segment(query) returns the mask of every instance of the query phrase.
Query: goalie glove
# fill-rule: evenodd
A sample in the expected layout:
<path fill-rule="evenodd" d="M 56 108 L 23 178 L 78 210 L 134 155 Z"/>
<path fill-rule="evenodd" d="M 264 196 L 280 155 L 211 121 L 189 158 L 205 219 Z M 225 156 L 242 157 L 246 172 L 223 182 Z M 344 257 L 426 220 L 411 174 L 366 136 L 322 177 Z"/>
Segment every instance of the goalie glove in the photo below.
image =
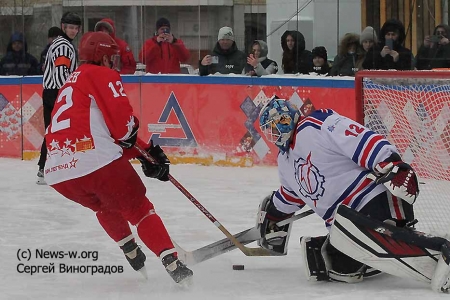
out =
<path fill-rule="evenodd" d="M 169 179 L 168 174 L 169 176 L 169 168 L 170 162 L 164 152 L 159 145 L 154 146 L 151 140 L 150 146 L 145 150 L 158 162 L 155 164 L 150 162 L 142 156 L 136 157 L 141 163 L 142 169 L 144 173 L 147 177 L 155 178 L 161 181 L 168 181 Z"/>
<path fill-rule="evenodd" d="M 257 215 L 256 225 L 260 232 L 261 238 L 256 242 L 260 247 L 286 255 L 287 253 L 287 249 L 291 228 L 291 223 L 280 227 L 275 224 L 279 221 L 292 217 L 293 214 L 288 214 L 278 211 L 273 203 L 273 198 L 274 192 L 262 199 Z"/>
<path fill-rule="evenodd" d="M 376 183 L 385 185 L 391 194 L 404 200 L 410 204 L 414 204 L 419 192 L 418 182 L 416 174 L 410 165 L 402 161 L 391 162 L 385 161 L 387 162 L 382 162 L 375 166 L 375 174 L 369 174 L 367 178 L 374 180 Z"/>

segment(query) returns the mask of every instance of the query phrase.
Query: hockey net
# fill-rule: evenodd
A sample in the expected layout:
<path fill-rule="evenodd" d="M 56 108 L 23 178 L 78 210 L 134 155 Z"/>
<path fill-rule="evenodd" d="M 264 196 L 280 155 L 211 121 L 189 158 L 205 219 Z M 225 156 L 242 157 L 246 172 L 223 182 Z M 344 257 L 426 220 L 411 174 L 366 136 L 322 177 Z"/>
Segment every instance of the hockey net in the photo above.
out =
<path fill-rule="evenodd" d="M 420 186 L 420 194 L 415 204 L 415 216 L 420 222 L 415 226 L 419 230 L 442 236 L 450 236 L 450 72 L 420 71 L 405 72 L 401 71 L 365 71 L 357 73 L 356 82 L 356 96 L 363 106 L 364 116 L 364 124 L 372 130 L 385 136 L 390 142 L 396 146 L 405 161 L 411 164 L 419 177 Z"/>

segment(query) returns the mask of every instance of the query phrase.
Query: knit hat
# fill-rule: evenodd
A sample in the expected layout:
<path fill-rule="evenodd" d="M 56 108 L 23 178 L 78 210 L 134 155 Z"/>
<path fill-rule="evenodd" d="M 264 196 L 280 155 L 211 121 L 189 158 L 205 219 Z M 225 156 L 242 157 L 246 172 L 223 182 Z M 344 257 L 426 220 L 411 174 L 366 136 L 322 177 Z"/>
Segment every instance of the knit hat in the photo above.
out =
<path fill-rule="evenodd" d="M 377 35 L 375 31 L 372 26 L 367 26 L 362 32 L 360 36 L 360 41 L 361 45 L 364 41 L 370 40 L 368 41 L 372 41 L 376 44 L 378 41 Z"/>
<path fill-rule="evenodd" d="M 319 47 L 315 47 L 312 51 L 312 56 L 313 58 L 318 57 L 323 58 L 326 62 L 327 60 L 327 52 L 326 48 L 322 46 L 317 46 Z"/>
<path fill-rule="evenodd" d="M 48 38 L 55 38 L 63 34 L 62 30 L 58 27 L 54 26 L 55 27 L 51 27 L 48 31 Z"/>
<path fill-rule="evenodd" d="M 228 27 L 223 27 L 219 29 L 218 38 L 218 40 L 224 39 L 228 39 L 234 41 L 234 34 L 232 28 Z"/>
<path fill-rule="evenodd" d="M 171 27 L 170 24 L 169 20 L 163 17 L 159 19 L 158 19 L 156 23 L 156 30 L 157 30 L 162 27 L 165 26 L 169 27 L 169 28 Z"/>
<path fill-rule="evenodd" d="M 15 42 L 18 41 L 23 43 L 24 42 L 24 38 L 23 34 L 19 32 L 15 32 L 14 35 L 13 33 L 10 39 L 11 42 Z"/>

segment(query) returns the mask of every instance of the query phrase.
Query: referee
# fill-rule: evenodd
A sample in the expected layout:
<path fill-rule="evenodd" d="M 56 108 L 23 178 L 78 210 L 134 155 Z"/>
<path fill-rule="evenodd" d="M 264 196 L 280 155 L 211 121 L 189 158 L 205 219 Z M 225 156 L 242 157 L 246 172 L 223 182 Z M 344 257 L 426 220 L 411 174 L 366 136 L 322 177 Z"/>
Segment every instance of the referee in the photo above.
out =
<path fill-rule="evenodd" d="M 60 88 L 62 87 L 69 76 L 77 68 L 77 57 L 75 49 L 71 42 L 77 35 L 81 28 L 81 18 L 76 14 L 72 12 L 65 12 L 61 19 L 61 29 L 63 34 L 55 39 L 52 43 L 48 51 L 44 66 L 43 85 L 43 110 L 45 129 L 49 126 L 51 119 L 51 114 Z M 37 174 L 37 184 L 46 184 L 44 177 L 44 170 L 47 154 L 45 136 L 41 149 L 40 157 L 38 162 L 39 170 Z"/>

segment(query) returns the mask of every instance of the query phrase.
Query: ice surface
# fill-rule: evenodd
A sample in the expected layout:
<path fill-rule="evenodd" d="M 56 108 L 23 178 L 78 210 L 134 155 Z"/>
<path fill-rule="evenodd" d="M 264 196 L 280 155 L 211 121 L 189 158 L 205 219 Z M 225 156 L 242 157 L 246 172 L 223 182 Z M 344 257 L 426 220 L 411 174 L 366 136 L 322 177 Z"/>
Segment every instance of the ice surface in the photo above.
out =
<path fill-rule="evenodd" d="M 229 300 L 248 299 L 262 300 L 337 299 L 355 300 L 366 299 L 448 299 L 449 296 L 432 292 L 427 284 L 385 275 L 357 284 L 327 283 L 309 282 L 305 278 L 299 244 L 299 237 L 303 235 L 321 235 L 326 233 L 322 220 L 313 215 L 296 222 L 291 237 L 288 256 L 282 257 L 247 257 L 236 250 L 192 267 L 194 274 L 194 285 L 188 289 L 183 289 L 175 285 L 165 271 L 157 258 L 143 245 L 143 250 L 146 254 L 149 279 L 145 280 L 128 265 L 120 249 L 106 234 L 97 222 L 94 213 L 62 197 L 49 187 L 35 185 L 35 178 L 37 170 L 36 162 L 0 158 L 0 241 L 1 245 L 0 268 L 0 299 L 86 299 L 118 299 L 122 300 L 141 299 L 173 299 L 182 300 L 225 299 Z M 261 199 L 270 191 L 278 187 L 276 167 L 231 168 L 188 165 L 173 165 L 171 170 L 173 176 L 178 180 L 232 233 L 246 229 L 254 225 L 256 209 Z M 142 177 L 148 189 L 147 195 L 153 202 L 174 240 L 187 250 L 192 250 L 223 238 L 223 234 L 186 198 L 169 182 L 165 183 Z M 98 274 L 60 274 L 57 266 L 54 273 L 24 274 L 17 271 L 19 250 L 30 249 L 33 259 L 22 263 L 29 265 L 71 265 L 124 266 L 123 274 L 104 275 Z M 78 259 L 35 259 L 35 249 L 71 251 L 98 251 L 98 261 Z M 232 264 L 245 264 L 245 271 L 232 271 Z"/>

